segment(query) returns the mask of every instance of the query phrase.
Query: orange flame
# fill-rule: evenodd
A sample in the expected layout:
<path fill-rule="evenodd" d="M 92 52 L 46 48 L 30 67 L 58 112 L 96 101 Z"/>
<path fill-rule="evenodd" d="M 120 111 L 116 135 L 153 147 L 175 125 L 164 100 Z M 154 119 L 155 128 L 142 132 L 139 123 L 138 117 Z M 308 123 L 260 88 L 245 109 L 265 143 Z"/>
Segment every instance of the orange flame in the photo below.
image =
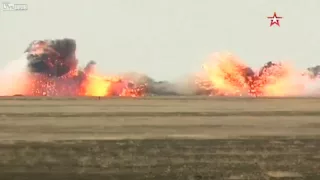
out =
<path fill-rule="evenodd" d="M 273 64 L 272 66 L 265 68 L 264 67 L 260 73 L 255 73 L 238 59 L 230 54 L 216 54 L 210 64 L 207 63 L 203 66 L 208 78 L 208 81 L 202 80 L 196 82 L 200 88 L 205 89 L 212 88 L 212 92 L 218 95 L 222 95 L 241 96 L 245 94 L 253 95 L 274 96 L 283 96 L 296 95 L 302 92 L 304 88 L 303 83 L 298 83 L 300 82 L 296 79 L 303 76 L 291 66 L 288 64 Z"/>
<path fill-rule="evenodd" d="M 134 97 L 143 96 L 142 92 L 144 88 L 142 86 L 130 88 L 126 83 L 124 80 L 119 77 L 116 76 L 112 77 L 105 77 L 92 74 L 88 74 L 86 79 L 82 85 L 84 93 L 83 95 L 86 96 L 112 96 L 116 94 L 118 96 L 130 97 Z"/>
<path fill-rule="evenodd" d="M 76 71 L 72 71 L 64 76 L 57 78 L 60 79 L 70 80 L 73 82 L 79 82 L 77 86 L 72 86 L 76 89 L 71 89 L 73 95 L 78 96 L 91 96 L 98 97 L 115 96 L 136 97 L 143 96 L 145 86 L 132 87 L 128 87 L 125 81 L 118 77 L 107 77 L 98 75 L 94 73 L 86 74 L 82 72 Z M 56 78 L 47 77 L 46 75 L 38 74 L 28 74 L 26 80 L 27 84 L 23 86 L 19 86 L 19 94 L 30 96 L 52 96 L 62 94 L 69 94 L 67 93 L 59 93 L 59 91 L 66 91 L 70 90 L 70 86 L 68 89 L 66 82 L 63 87 L 56 85 Z M 55 89 L 59 86 L 58 90 Z M 18 86 L 15 87 L 18 88 Z"/>
<path fill-rule="evenodd" d="M 93 75 L 88 75 L 85 83 L 83 84 L 85 89 L 85 96 L 106 96 L 110 95 L 110 93 L 111 81 L 108 81 L 102 77 L 97 76 Z"/>
<path fill-rule="evenodd" d="M 232 56 L 229 54 L 222 54 L 220 55 L 215 55 L 212 63 L 208 63 L 203 65 L 203 67 L 206 72 L 208 76 L 209 81 L 211 82 L 213 87 L 216 89 L 218 94 L 225 95 L 240 95 L 243 93 L 243 89 L 247 88 L 246 80 L 243 75 L 243 70 L 244 70 L 246 66 L 241 63 L 236 57 Z"/>
<path fill-rule="evenodd" d="M 302 93 L 303 89 L 304 89 L 303 84 L 299 82 L 299 78 L 302 77 L 302 74 L 295 70 L 294 67 L 287 63 L 284 63 L 268 68 L 268 73 L 266 73 L 259 79 L 267 79 L 265 84 L 264 82 L 263 94 L 266 96 L 284 96 L 297 95 L 301 93 Z"/>

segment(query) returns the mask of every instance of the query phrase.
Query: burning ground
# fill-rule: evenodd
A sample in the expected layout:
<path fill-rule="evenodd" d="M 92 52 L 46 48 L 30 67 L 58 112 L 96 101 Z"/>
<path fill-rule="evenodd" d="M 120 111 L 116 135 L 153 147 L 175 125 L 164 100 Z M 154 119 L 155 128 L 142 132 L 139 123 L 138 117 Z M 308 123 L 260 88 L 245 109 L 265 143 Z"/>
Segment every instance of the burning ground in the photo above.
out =
<path fill-rule="evenodd" d="M 39 40 L 31 42 L 25 51 L 24 57 L 12 64 L 9 70 L 2 72 L 3 86 L 0 90 L 1 95 L 7 95 L 20 94 L 28 96 L 122 96 L 137 97 L 147 95 L 205 95 L 240 96 L 299 96 L 314 95 L 318 94 L 320 85 L 317 76 L 320 70 L 319 66 L 309 68 L 305 71 L 298 70 L 289 63 L 280 63 L 268 62 L 261 68 L 256 70 L 251 68 L 236 56 L 226 53 L 215 54 L 208 62 L 203 65 L 203 71 L 201 76 L 192 76 L 176 82 L 160 81 L 156 81 L 147 75 L 134 72 L 111 76 L 105 76 L 97 71 L 98 64 L 94 61 L 89 61 L 83 69 L 78 66 L 78 60 L 76 56 L 76 41 L 72 39 L 57 39 L 53 40 Z M 23 64 L 22 69 L 26 69 L 18 72 L 11 70 Z"/>

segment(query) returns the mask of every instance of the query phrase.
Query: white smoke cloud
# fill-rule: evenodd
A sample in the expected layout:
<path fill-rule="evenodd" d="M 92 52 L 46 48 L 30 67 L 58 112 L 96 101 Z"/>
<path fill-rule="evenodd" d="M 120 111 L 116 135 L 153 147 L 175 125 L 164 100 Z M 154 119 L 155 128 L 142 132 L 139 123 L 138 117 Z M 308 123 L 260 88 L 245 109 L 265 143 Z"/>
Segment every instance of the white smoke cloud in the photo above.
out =
<path fill-rule="evenodd" d="M 0 70 L 0 79 L 1 83 L 0 90 L 0 96 L 8 96 L 16 94 L 20 94 L 23 93 L 21 88 L 25 86 L 27 75 L 26 77 L 27 69 L 27 63 L 26 56 L 24 53 L 21 57 L 15 60 L 9 62 L 6 66 L 1 69 Z"/>

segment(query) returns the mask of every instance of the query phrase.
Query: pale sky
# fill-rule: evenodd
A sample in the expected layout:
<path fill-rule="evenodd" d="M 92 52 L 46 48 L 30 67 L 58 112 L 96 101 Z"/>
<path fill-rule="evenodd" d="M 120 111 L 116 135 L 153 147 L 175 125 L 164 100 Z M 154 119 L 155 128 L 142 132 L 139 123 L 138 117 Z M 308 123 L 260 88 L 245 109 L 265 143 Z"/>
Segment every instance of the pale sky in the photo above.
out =
<path fill-rule="evenodd" d="M 21 3 L 28 4 L 28 11 L 2 11 L 2 4 L 0 14 L 0 67 L 4 66 L 11 60 L 17 59 L 32 40 L 37 39 L 70 37 L 77 40 L 78 47 L 77 54 L 82 65 L 91 60 L 96 60 L 105 73 L 112 73 L 132 71 L 145 73 L 158 80 L 172 80 L 187 74 L 201 70 L 201 65 L 209 55 L 215 52 L 226 51 L 233 53 L 239 57 L 250 66 L 259 67 L 267 61 L 291 60 L 298 67 L 309 67 L 320 63 L 320 0 L 90 0 L 0 0 L 0 2 Z M 274 12 L 283 17 L 280 22 L 281 27 L 269 27 L 270 21 L 266 16 L 272 16 Z"/>

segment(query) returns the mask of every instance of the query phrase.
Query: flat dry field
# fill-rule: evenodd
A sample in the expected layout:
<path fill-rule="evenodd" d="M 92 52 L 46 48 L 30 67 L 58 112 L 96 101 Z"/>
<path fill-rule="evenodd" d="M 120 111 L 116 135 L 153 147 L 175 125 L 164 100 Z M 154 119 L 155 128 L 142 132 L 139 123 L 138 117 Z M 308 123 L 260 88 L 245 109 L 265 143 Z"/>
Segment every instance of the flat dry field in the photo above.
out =
<path fill-rule="evenodd" d="M 135 99 L 125 98 L 50 98 L 2 97 L 0 101 L 0 177 L 9 179 L 13 177 L 20 179 L 54 179 L 185 179 L 320 179 L 320 98 L 219 98 L 197 97 L 152 97 Z"/>

